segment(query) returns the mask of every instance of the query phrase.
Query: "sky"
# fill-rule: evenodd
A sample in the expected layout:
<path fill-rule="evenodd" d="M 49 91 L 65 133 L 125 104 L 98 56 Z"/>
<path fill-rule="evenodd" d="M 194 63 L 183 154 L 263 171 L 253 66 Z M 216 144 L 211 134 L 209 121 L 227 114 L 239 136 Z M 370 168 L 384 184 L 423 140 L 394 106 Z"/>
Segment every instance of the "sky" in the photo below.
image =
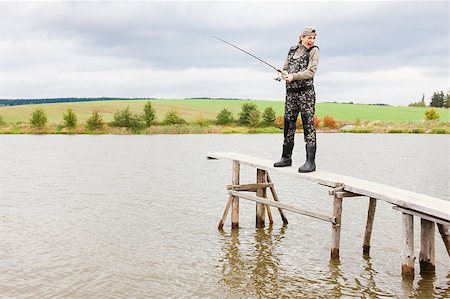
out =
<path fill-rule="evenodd" d="M 298 43 L 298 37 L 305 26 L 315 26 L 317 34 L 316 44 L 320 49 L 320 63 L 314 79 L 318 102 L 382 103 L 392 105 L 404 105 L 421 100 L 424 94 L 427 103 L 435 90 L 447 92 L 450 88 L 449 79 L 449 1 L 374 1 L 345 2 L 337 1 L 296 1 L 292 2 L 268 1 L 222 2 L 156 1 L 36 2 L 0 2 L 0 98 L 113 97 L 173 98 L 214 97 L 284 101 L 285 89 L 283 82 L 272 80 L 277 75 L 272 69 L 253 58 L 210 36 L 218 36 L 248 51 L 273 65 L 281 68 L 290 47 Z"/>

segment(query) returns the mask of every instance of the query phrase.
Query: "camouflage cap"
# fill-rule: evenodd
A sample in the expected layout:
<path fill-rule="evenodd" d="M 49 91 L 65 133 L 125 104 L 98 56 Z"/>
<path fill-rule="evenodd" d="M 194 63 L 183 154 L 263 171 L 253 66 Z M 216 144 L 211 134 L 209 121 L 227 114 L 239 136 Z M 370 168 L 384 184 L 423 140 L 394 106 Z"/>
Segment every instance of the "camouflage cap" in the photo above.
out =
<path fill-rule="evenodd" d="M 310 26 L 306 26 L 303 31 L 301 35 L 302 36 L 308 36 L 314 34 L 316 34 L 316 31 L 314 27 Z"/>

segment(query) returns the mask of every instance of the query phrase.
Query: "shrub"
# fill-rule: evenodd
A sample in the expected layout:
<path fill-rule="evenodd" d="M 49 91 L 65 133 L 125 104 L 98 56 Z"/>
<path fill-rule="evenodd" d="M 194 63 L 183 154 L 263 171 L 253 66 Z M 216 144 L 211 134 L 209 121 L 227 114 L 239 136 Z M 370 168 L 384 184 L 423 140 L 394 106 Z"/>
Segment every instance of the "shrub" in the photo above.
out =
<path fill-rule="evenodd" d="M 47 117 L 43 109 L 41 108 L 37 108 L 31 115 L 30 122 L 31 126 L 37 128 L 43 128 L 46 126 L 48 119 L 47 121 Z"/>
<path fill-rule="evenodd" d="M 68 108 L 67 111 L 67 113 L 63 113 L 64 125 L 66 127 L 71 129 L 76 127 L 77 125 L 77 117 L 72 108 Z"/>
<path fill-rule="evenodd" d="M 166 114 L 162 123 L 164 125 L 183 124 L 187 122 L 179 115 L 179 114 L 175 109 L 170 109 Z"/>
<path fill-rule="evenodd" d="M 260 112 L 257 110 L 251 110 L 249 114 L 249 121 L 248 125 L 251 127 L 255 127 L 259 126 L 260 122 Z"/>
<path fill-rule="evenodd" d="M 336 128 L 336 122 L 333 117 L 326 115 L 323 120 L 323 123 L 324 127 L 332 128 Z"/>
<path fill-rule="evenodd" d="M 97 110 L 92 113 L 92 115 L 86 122 L 86 126 L 88 130 L 96 130 L 102 128 L 104 123 L 102 117 Z"/>
<path fill-rule="evenodd" d="M 132 130 L 136 130 L 142 127 L 143 125 L 141 117 L 139 115 L 131 113 L 128 106 L 125 109 L 117 111 L 114 115 L 114 119 L 112 123 L 110 123 L 114 126 L 119 127 L 124 127 Z"/>
<path fill-rule="evenodd" d="M 282 129 L 284 128 L 284 115 L 278 115 L 276 118 L 274 123 L 277 128 Z M 302 128 L 302 122 L 301 117 L 298 117 L 296 123 L 296 127 L 298 128 Z"/>
<path fill-rule="evenodd" d="M 0 116 L 0 126 L 4 126 L 6 123 L 1 115 Z"/>
<path fill-rule="evenodd" d="M 250 123 L 250 112 L 253 111 L 258 111 L 258 115 L 259 113 L 259 112 L 256 104 L 252 103 L 245 103 L 247 104 L 243 104 L 242 107 L 241 111 L 239 114 L 239 123 L 243 125 L 249 125 Z"/>
<path fill-rule="evenodd" d="M 276 115 L 274 109 L 271 107 L 269 107 L 265 109 L 262 116 L 263 122 L 266 124 L 273 124 L 276 119 Z"/>
<path fill-rule="evenodd" d="M 284 127 L 284 115 L 278 115 L 275 120 L 274 123 L 275 127 L 280 128 L 278 129 L 283 129 Z"/>
<path fill-rule="evenodd" d="M 201 114 L 200 114 L 196 116 L 195 123 L 202 127 L 206 127 L 210 124 L 208 124 L 208 120 Z"/>
<path fill-rule="evenodd" d="M 440 118 L 438 117 L 440 117 L 438 113 L 434 108 L 430 108 L 425 111 L 425 119 L 428 120 L 436 120 Z"/>
<path fill-rule="evenodd" d="M 315 114 L 314 116 L 314 127 L 317 127 L 315 128 L 319 127 L 321 121 L 320 120 Z"/>
<path fill-rule="evenodd" d="M 156 114 L 155 110 L 152 106 L 151 101 L 148 101 L 145 105 L 143 109 L 143 111 L 142 118 L 146 126 L 148 126 L 148 127 L 152 125 L 156 118 Z"/>
<path fill-rule="evenodd" d="M 226 108 L 225 108 L 221 110 L 217 116 L 216 119 L 217 124 L 223 125 L 231 123 L 234 121 L 233 113 Z"/>

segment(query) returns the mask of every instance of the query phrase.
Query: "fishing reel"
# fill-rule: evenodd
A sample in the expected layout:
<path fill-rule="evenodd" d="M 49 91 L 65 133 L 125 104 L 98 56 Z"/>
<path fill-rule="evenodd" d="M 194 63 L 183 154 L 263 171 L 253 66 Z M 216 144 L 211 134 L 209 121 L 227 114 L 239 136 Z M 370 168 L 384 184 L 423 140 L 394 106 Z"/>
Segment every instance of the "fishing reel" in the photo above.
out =
<path fill-rule="evenodd" d="M 279 72 L 278 74 L 277 72 L 277 78 L 276 76 L 273 80 L 280 82 L 282 79 Z"/>

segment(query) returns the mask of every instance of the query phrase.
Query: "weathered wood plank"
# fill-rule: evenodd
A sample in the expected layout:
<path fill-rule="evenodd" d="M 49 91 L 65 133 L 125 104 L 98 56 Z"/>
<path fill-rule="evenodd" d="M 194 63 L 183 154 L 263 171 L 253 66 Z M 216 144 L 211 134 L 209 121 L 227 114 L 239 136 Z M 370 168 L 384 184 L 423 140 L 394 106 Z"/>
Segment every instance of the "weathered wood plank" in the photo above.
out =
<path fill-rule="evenodd" d="M 279 202 L 278 194 L 277 193 L 273 185 L 270 188 L 271 193 L 274 200 L 278 202 Z M 279 208 L 278 208 L 280 215 L 284 224 L 288 224 L 288 221 L 284 213 L 283 209 Z M 266 178 L 267 182 L 273 184 L 273 183 L 268 172 L 266 170 Z"/>
<path fill-rule="evenodd" d="M 227 185 L 227 190 L 244 191 L 256 192 L 258 188 L 264 188 L 273 187 L 273 183 L 252 183 L 254 184 L 249 184 L 231 185 Z"/>
<path fill-rule="evenodd" d="M 403 239 L 404 245 L 403 243 L 402 258 L 402 275 L 407 276 L 414 276 L 414 259 L 415 261 L 414 252 L 414 228 L 413 217 L 412 215 L 403 213 L 402 215 L 403 229 Z"/>
<path fill-rule="evenodd" d="M 239 198 L 233 196 L 232 205 L 231 224 L 232 228 L 239 228 Z M 239 185 L 240 181 L 240 162 L 236 160 L 233 161 L 232 172 L 232 185 Z"/>
<path fill-rule="evenodd" d="M 425 219 L 421 219 L 421 229 L 420 250 L 419 259 L 420 269 L 420 273 L 429 273 L 435 271 L 435 223 L 431 221 Z"/>
<path fill-rule="evenodd" d="M 229 191 L 229 194 L 237 197 L 253 201 L 262 203 L 268 205 L 281 208 L 287 210 L 300 214 L 333 223 L 335 222 L 335 218 L 331 216 L 324 215 L 314 212 L 298 208 L 289 204 L 284 203 L 276 201 L 269 200 L 255 195 L 237 191 Z"/>
<path fill-rule="evenodd" d="M 374 198 L 369 198 L 369 203 L 367 219 L 363 244 L 363 254 L 365 255 L 369 255 L 370 253 L 370 243 L 373 226 L 374 219 L 375 217 L 376 203 L 376 199 Z"/>
<path fill-rule="evenodd" d="M 414 210 L 440 218 L 450 222 L 450 201 L 445 200 L 405 190 L 379 183 L 318 170 L 310 173 L 298 173 L 297 168 L 292 166 L 279 168 L 273 167 L 273 161 L 254 157 L 237 153 L 227 152 L 229 153 L 213 153 L 207 154 L 207 157 L 217 159 L 239 160 L 242 164 L 265 170 L 271 170 L 280 172 L 294 176 L 304 180 L 315 182 L 322 185 L 334 188 L 343 184 L 343 191 L 345 191 L 382 200 L 398 206 Z"/>
<path fill-rule="evenodd" d="M 443 219 L 436 217 L 420 212 L 409 209 L 396 206 L 391 207 L 395 210 L 402 211 L 400 212 L 412 215 L 437 223 L 444 225 L 450 225 L 450 221 L 447 221 Z"/>

